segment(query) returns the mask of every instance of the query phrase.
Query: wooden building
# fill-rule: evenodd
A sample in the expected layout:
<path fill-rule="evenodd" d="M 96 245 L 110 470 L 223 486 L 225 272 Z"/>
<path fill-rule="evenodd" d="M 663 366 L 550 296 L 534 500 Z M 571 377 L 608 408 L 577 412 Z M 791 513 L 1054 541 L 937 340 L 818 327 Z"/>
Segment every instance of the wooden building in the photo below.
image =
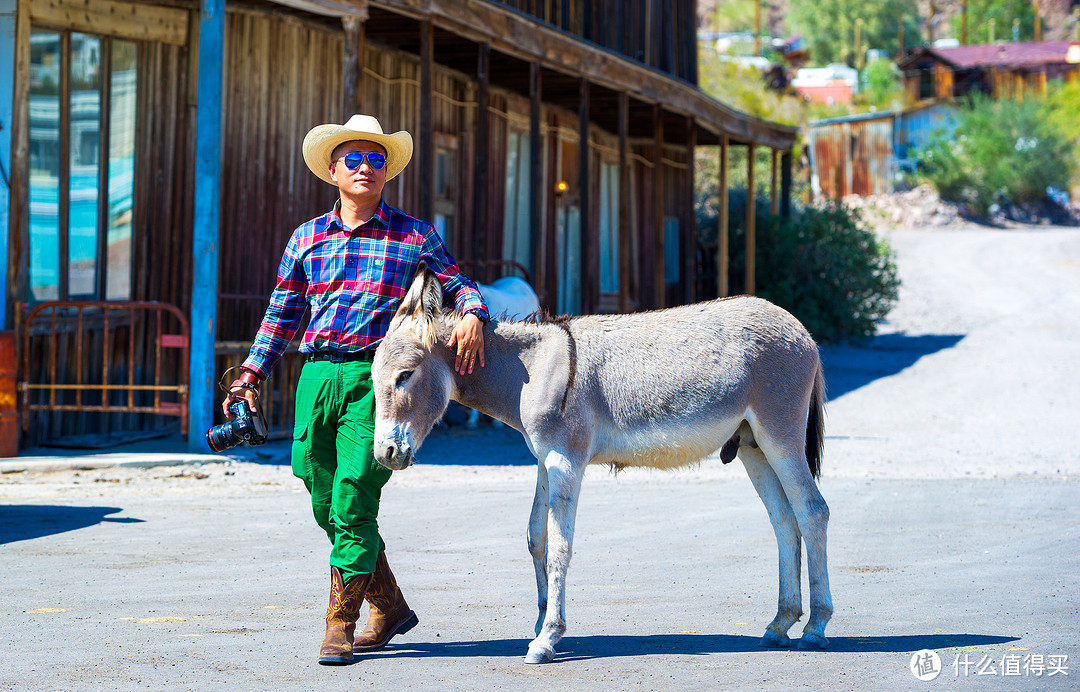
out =
<path fill-rule="evenodd" d="M 513 0 L 161 0 L 0 0 L 0 53 L 13 68 L 0 84 L 0 156 L 11 185 L 0 200 L 3 225 L 0 324 L 18 337 L 24 441 L 33 442 L 101 430 L 125 431 L 154 426 L 162 414 L 182 416 L 193 448 L 199 449 L 218 397 L 213 386 L 226 364 L 237 362 L 257 328 L 284 245 L 295 226 L 331 208 L 336 190 L 309 174 L 299 147 L 308 128 L 361 112 L 374 114 L 388 130 L 408 129 L 417 140 L 413 161 L 384 192 L 389 202 L 436 224 L 452 252 L 477 280 L 492 281 L 513 262 L 523 267 L 550 311 L 573 313 L 651 309 L 695 300 L 694 147 L 719 144 L 723 162 L 731 145 L 773 149 L 773 199 L 787 186 L 795 131 L 729 109 L 698 90 L 694 0 Z M 275 397 L 291 398 L 288 361 L 273 380 Z M 279 406 L 272 423 L 287 431 L 291 411 Z"/>
<path fill-rule="evenodd" d="M 1080 42 L 1060 41 L 1000 43 L 939 48 L 924 46 L 908 52 L 897 64 L 902 71 L 906 98 L 912 103 L 928 99 L 956 99 L 973 92 L 981 92 L 997 98 L 1020 98 L 1029 91 L 1045 94 L 1048 82 L 1057 79 L 1071 80 L 1080 77 Z"/>

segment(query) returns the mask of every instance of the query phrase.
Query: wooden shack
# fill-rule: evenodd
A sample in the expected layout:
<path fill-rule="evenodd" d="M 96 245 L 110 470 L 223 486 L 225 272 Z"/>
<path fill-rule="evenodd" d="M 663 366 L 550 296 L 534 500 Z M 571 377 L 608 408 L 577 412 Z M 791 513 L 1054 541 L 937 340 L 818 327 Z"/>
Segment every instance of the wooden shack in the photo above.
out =
<path fill-rule="evenodd" d="M 940 47 L 923 46 L 910 51 L 897 63 L 903 74 L 905 93 L 909 103 L 930 99 L 957 99 L 974 92 L 987 94 L 997 98 L 1023 98 L 1025 91 L 1045 94 L 1048 82 L 1057 79 L 1071 80 L 1080 77 L 1080 42 L 1060 41 L 1040 41 Z"/>
<path fill-rule="evenodd" d="M 15 330 L 20 350 L 20 393 L 25 441 L 33 443 L 84 434 L 157 427 L 165 416 L 181 416 L 193 449 L 200 449 L 215 406 L 214 382 L 226 365 L 237 361 L 257 328 L 285 242 L 296 225 L 331 208 L 336 192 L 307 171 L 299 147 L 306 130 L 319 123 L 342 122 L 355 111 L 374 114 L 388 130 L 407 129 L 417 139 L 413 162 L 386 188 L 387 201 L 436 224 L 454 255 L 478 281 L 491 281 L 507 270 L 526 273 L 550 311 L 573 313 L 651 309 L 695 300 L 694 151 L 698 145 L 742 146 L 773 149 L 774 180 L 788 181 L 795 131 L 732 110 L 704 94 L 697 85 L 696 10 L 694 0 L 515 0 L 161 0 L 0 0 L 0 55 L 10 55 L 9 90 L 0 94 L 0 156 L 10 183 L 0 198 L 4 259 L 0 325 Z M 289 431 L 290 361 L 274 379 L 274 429 Z"/>

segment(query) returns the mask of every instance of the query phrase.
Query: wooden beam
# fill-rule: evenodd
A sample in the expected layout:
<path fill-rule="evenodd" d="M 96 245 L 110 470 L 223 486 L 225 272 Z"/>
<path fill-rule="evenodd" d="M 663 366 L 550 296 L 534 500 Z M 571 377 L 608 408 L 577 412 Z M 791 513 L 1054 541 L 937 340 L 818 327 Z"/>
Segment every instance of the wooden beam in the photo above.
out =
<path fill-rule="evenodd" d="M 488 256 L 486 250 L 489 232 L 488 197 L 489 176 L 488 172 L 490 145 L 490 118 L 488 109 L 490 88 L 489 78 L 490 70 L 490 45 L 483 43 L 477 46 L 477 99 L 478 105 L 476 113 L 476 163 L 474 169 L 473 198 L 474 223 L 472 238 L 471 257 L 474 261 L 474 268 L 479 269 L 483 266 L 480 262 Z M 485 267 L 483 274 L 485 283 L 492 281 L 493 277 L 487 276 Z"/>
<path fill-rule="evenodd" d="M 688 164 L 684 192 L 683 222 L 685 226 L 682 230 L 682 258 L 683 270 L 681 279 L 684 287 L 683 296 L 683 303 L 692 303 L 696 301 L 696 281 L 697 229 L 694 198 L 695 184 L 695 158 L 694 154 L 697 138 L 697 127 L 693 118 L 687 118 L 687 158 Z"/>
<path fill-rule="evenodd" d="M 770 214 L 776 217 L 779 213 L 779 205 L 780 185 L 779 180 L 780 176 L 779 165 L 779 150 L 772 148 L 771 153 L 770 184 Z"/>
<path fill-rule="evenodd" d="M 541 187 L 543 180 L 543 166 L 541 144 L 541 121 L 542 83 L 539 63 L 533 62 L 530 67 L 529 190 L 530 229 L 529 242 L 536 251 L 532 253 L 533 266 L 529 267 L 535 282 L 535 289 L 540 290 L 543 285 L 541 278 L 543 272 L 540 258 L 543 258 L 541 234 L 542 204 L 546 193 Z"/>
<path fill-rule="evenodd" d="M 628 161 L 629 97 L 626 92 L 620 92 L 618 100 L 618 246 L 619 288 L 619 311 L 623 313 L 629 312 L 630 278 L 630 232 L 630 189 L 631 185 Z"/>
<path fill-rule="evenodd" d="M 579 84 L 579 110 L 578 114 L 579 134 L 579 210 L 580 228 L 579 235 L 581 264 L 582 314 L 595 313 L 599 288 L 599 255 L 597 248 L 599 244 L 598 229 L 592 222 L 589 136 L 590 98 L 589 82 L 583 78 Z"/>
<path fill-rule="evenodd" d="M 67 29 L 103 34 L 130 40 L 161 42 L 176 45 L 187 44 L 189 11 L 185 8 L 123 2 L 115 0 L 36 0 L 30 4 L 30 18 L 33 23 L 63 27 Z"/>
<path fill-rule="evenodd" d="M 358 16 L 353 15 L 342 18 L 344 34 L 343 95 L 343 122 L 347 121 L 352 115 L 363 111 L 363 77 L 366 34 L 365 27 L 365 21 Z"/>
<path fill-rule="evenodd" d="M 665 208 L 664 169 L 663 156 L 664 134 L 663 109 L 658 103 L 653 108 L 654 136 L 653 148 L 655 165 L 653 171 L 653 239 L 654 243 L 653 264 L 653 308 L 664 308 L 666 301 L 665 258 L 666 260 L 664 224 Z"/>
<path fill-rule="evenodd" d="M 721 135 L 721 142 L 719 150 L 718 211 L 717 272 L 717 295 L 722 298 L 729 296 L 729 157 L 730 143 L 727 135 Z"/>
<path fill-rule="evenodd" d="M 434 175 L 435 154 L 432 106 L 433 80 L 432 76 L 433 64 L 433 28 L 430 20 L 420 21 L 420 122 L 418 163 L 419 167 L 419 217 L 428 221 L 433 221 Z"/>
<path fill-rule="evenodd" d="M 756 214 L 756 197 L 754 176 L 755 164 L 755 145 L 751 142 L 747 148 L 747 197 L 745 215 L 745 283 L 744 292 L 748 295 L 754 295 L 755 291 Z"/>
<path fill-rule="evenodd" d="M 193 260 L 192 271 L 198 280 L 192 282 L 190 335 L 188 445 L 190 451 L 209 451 L 204 437 L 213 420 L 214 403 L 216 319 L 217 315 L 220 218 L 222 115 L 226 0 L 201 0 L 198 48 L 198 90 L 197 94 L 195 184 L 192 243 Z"/>

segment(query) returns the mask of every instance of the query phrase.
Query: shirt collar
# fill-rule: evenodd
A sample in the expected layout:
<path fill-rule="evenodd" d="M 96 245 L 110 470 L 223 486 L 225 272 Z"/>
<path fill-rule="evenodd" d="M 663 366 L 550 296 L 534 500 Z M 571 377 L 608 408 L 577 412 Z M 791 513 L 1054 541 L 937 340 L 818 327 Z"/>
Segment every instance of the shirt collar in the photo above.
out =
<path fill-rule="evenodd" d="M 389 222 L 391 218 L 390 206 L 381 198 L 380 202 L 374 213 L 370 219 L 359 227 L 359 229 L 368 228 L 389 228 Z M 341 200 L 339 198 L 336 202 L 330 214 L 330 229 L 346 230 L 340 215 Z"/>

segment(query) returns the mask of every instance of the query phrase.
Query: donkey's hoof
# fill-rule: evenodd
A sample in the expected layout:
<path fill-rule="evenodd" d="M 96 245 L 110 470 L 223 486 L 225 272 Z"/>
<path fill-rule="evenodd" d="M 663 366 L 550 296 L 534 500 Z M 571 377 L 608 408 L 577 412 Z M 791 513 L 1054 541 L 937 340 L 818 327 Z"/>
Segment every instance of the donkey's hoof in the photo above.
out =
<path fill-rule="evenodd" d="M 553 650 L 541 647 L 530 647 L 525 658 L 525 664 L 541 664 L 551 662 L 554 658 L 554 652 Z"/>
<path fill-rule="evenodd" d="M 786 635 L 777 634 L 771 630 L 767 630 L 758 645 L 764 648 L 786 648 L 790 646 L 790 638 Z"/>
<path fill-rule="evenodd" d="M 804 632 L 798 644 L 798 649 L 811 650 L 819 650 L 827 648 L 829 643 L 825 637 L 814 633 Z"/>

